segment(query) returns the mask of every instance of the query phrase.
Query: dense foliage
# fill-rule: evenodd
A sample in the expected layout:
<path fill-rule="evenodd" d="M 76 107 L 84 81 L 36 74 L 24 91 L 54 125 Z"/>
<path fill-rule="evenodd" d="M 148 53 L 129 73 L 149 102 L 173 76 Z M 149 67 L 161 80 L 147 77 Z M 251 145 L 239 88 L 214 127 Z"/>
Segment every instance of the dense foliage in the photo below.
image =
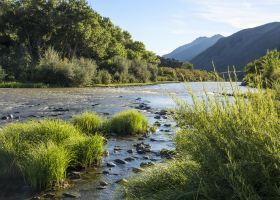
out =
<path fill-rule="evenodd" d="M 183 68 L 192 69 L 192 65 L 188 63 L 184 64 L 178 61 L 165 59 L 157 57 L 154 53 L 146 50 L 145 45 L 141 42 L 133 41 L 131 35 L 127 32 L 114 25 L 109 19 L 101 16 L 92 9 L 85 0 L 72 0 L 68 1 L 50 0 L 2 0 L 0 7 L 0 82 L 38 82 L 56 86 L 68 86 L 72 87 L 79 86 L 91 86 L 95 84 L 141 83 L 157 81 L 158 75 L 158 63 L 163 62 L 160 66 L 176 68 Z M 201 79 L 197 76 L 195 79 Z M 197 73 L 191 74 L 196 76 Z"/>
<path fill-rule="evenodd" d="M 219 78 L 217 75 L 217 74 L 205 71 L 199 70 L 195 70 L 183 68 L 176 68 L 160 67 L 158 73 L 158 80 L 161 81 L 209 81 L 218 80 Z"/>
<path fill-rule="evenodd" d="M 279 81 L 280 79 L 280 53 L 276 50 L 272 50 L 274 51 L 268 51 L 266 55 L 246 65 L 245 69 L 245 73 L 246 75 L 244 79 L 244 81 L 247 85 L 255 87 L 256 86 L 261 83 L 262 86 L 265 87 L 271 88 L 274 83 Z"/>
<path fill-rule="evenodd" d="M 269 90 L 265 92 L 261 89 L 248 94 L 248 98 L 244 98 L 242 94 L 236 89 L 233 89 L 234 93 L 233 97 L 215 95 L 210 97 L 206 94 L 206 98 L 199 98 L 193 94 L 193 105 L 186 102 L 178 102 L 178 108 L 176 114 L 177 123 L 181 129 L 177 134 L 176 139 L 176 148 L 178 153 L 177 162 L 172 162 L 164 165 L 156 166 L 147 172 L 139 176 L 133 177 L 129 182 L 124 191 L 127 199 L 176 199 L 180 200 L 195 199 L 213 199 L 217 200 L 232 199 L 246 199 L 250 200 L 263 199 L 280 199 L 279 187 L 280 169 L 280 141 L 279 137 L 280 125 L 279 116 L 274 92 Z"/>
<path fill-rule="evenodd" d="M 63 80 L 57 83 L 57 81 L 64 72 L 69 77 L 73 72 L 84 79 L 88 79 L 83 73 L 93 66 L 89 75 L 95 72 L 96 68 L 110 71 L 113 80 L 122 80 L 126 82 L 133 81 L 138 81 L 143 82 L 142 78 L 148 74 L 148 79 L 154 76 L 149 74 L 149 69 L 148 65 L 157 65 L 160 61 L 153 53 L 146 50 L 144 44 L 137 41 L 133 41 L 130 34 L 113 25 L 109 19 L 101 16 L 97 13 L 83 0 L 60 1 L 56 0 L 49 1 L 45 0 L 2 0 L 0 10 L 0 64 L 7 73 L 6 80 L 33 81 L 45 80 L 37 74 L 35 70 L 37 66 L 46 73 L 57 70 L 58 77 L 53 77 L 57 80 L 47 80 L 47 82 L 60 85 Z M 117 60 L 121 60 L 121 65 L 125 62 L 129 63 L 130 70 L 136 71 L 140 68 L 136 75 L 132 73 L 129 78 L 126 66 L 120 66 L 114 67 L 119 61 Z M 45 53 L 50 47 L 59 54 L 54 57 L 48 58 Z M 75 85 L 86 85 L 89 80 L 85 80 L 85 83 L 75 83 Z M 72 85 L 74 80 L 69 80 L 68 85 Z M 41 75 L 47 79 L 48 74 Z M 146 63 L 139 66 L 141 62 Z M 105 75 L 102 72 L 100 76 Z"/>

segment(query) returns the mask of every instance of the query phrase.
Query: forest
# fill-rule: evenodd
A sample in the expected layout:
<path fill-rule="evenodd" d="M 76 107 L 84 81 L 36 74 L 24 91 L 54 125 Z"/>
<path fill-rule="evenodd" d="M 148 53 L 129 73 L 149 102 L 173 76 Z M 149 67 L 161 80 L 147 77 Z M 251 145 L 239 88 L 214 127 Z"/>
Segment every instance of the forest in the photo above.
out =
<path fill-rule="evenodd" d="M 146 50 L 145 45 L 141 42 L 133 40 L 130 34 L 112 23 L 109 18 L 103 17 L 93 10 L 85 0 L 72 0 L 66 1 L 52 0 L 48 1 L 42 0 L 1 0 L 0 19 L 0 81 L 11 82 L 44 83 L 59 86 L 90 86 L 96 84 L 123 83 L 135 83 L 156 82 L 158 74 L 158 67 L 160 60 L 153 52 Z M 203 79 L 212 79 L 212 75 L 202 71 Z M 194 77 L 185 77 L 186 81 Z M 195 78 L 200 81 L 200 76 Z"/>

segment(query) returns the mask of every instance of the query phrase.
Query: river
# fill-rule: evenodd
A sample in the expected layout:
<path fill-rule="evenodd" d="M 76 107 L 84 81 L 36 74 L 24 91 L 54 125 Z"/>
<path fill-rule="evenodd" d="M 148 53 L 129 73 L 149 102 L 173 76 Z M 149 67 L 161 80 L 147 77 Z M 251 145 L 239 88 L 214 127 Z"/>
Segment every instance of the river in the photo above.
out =
<path fill-rule="evenodd" d="M 120 137 L 110 137 L 106 146 L 110 156 L 104 157 L 101 167 L 83 172 L 80 179 L 74 180 L 70 188 L 58 191 L 48 191 L 43 194 L 54 194 L 56 199 L 72 199 L 69 197 L 65 197 L 64 193 L 77 195 L 77 199 L 89 200 L 93 199 L 97 200 L 118 199 L 116 192 L 119 185 L 117 181 L 123 178 L 127 178 L 135 173 L 131 169 L 139 167 L 141 163 L 149 162 L 160 163 L 166 161 L 159 154 L 160 149 L 174 149 L 173 137 L 176 131 L 176 125 L 170 117 L 162 117 L 159 119 L 155 119 L 156 113 L 163 109 L 175 108 L 174 97 L 186 100 L 187 102 L 191 103 L 191 97 L 186 91 L 191 89 L 195 95 L 202 97 L 207 93 L 211 95 L 220 91 L 219 88 L 223 85 L 227 92 L 232 93 L 230 83 L 196 82 L 191 83 L 178 83 L 154 85 L 149 86 L 110 88 L 62 88 L 56 89 L 52 88 L 48 89 L 0 89 L 0 126 L 18 121 L 23 121 L 33 119 L 56 118 L 70 120 L 73 115 L 88 111 L 93 111 L 105 116 L 110 117 L 115 113 L 120 111 L 139 107 L 140 104 L 151 108 L 140 110 L 148 117 L 150 125 L 157 121 L 161 124 L 156 133 L 144 138 L 132 137 L 118 138 Z M 0 199 L 31 199 L 34 195 L 28 186 L 23 185 L 13 190 L 0 193 Z M 127 152 L 127 150 L 134 150 L 134 145 L 140 142 L 151 145 L 151 152 L 144 155 L 132 154 Z M 124 159 L 132 156 L 134 160 L 124 165 L 117 165 L 116 167 L 108 168 L 107 163 L 116 159 Z M 99 185 L 101 180 L 108 183 L 107 188 L 100 189 Z M 239 83 L 234 83 L 234 87 L 239 87 Z M 239 88 L 246 90 L 243 86 Z"/>

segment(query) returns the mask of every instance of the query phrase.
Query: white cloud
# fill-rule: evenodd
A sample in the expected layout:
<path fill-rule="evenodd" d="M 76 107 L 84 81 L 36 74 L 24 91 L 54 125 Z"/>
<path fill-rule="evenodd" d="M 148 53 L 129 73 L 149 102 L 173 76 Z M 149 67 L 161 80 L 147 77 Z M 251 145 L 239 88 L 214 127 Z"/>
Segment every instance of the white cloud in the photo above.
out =
<path fill-rule="evenodd" d="M 279 13 L 280 5 L 280 0 L 183 0 L 187 3 L 191 3 L 197 5 L 196 15 L 211 21 L 229 24 L 234 27 L 239 29 L 257 26 L 263 24 L 270 22 L 276 21 L 280 21 L 280 11 Z"/>

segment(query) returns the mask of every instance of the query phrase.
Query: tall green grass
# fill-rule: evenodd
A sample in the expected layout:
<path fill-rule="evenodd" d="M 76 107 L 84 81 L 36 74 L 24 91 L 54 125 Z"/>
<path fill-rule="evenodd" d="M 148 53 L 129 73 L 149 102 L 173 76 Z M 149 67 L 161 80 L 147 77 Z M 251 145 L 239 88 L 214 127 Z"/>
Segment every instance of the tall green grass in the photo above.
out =
<path fill-rule="evenodd" d="M 148 121 L 146 117 L 141 113 L 135 110 L 129 110 L 121 112 L 113 116 L 109 123 L 110 129 L 110 131 L 119 135 L 132 135 L 143 134 L 148 132 Z"/>
<path fill-rule="evenodd" d="M 103 153 L 103 145 L 104 141 L 103 137 L 96 135 L 92 137 L 87 136 L 70 124 L 60 120 L 45 120 L 41 121 L 32 121 L 24 123 L 17 123 L 8 125 L 4 127 L 0 134 L 0 178 L 5 178 L 16 177 L 25 179 L 33 188 L 39 190 L 60 184 L 66 177 L 66 171 L 70 168 L 83 167 L 87 167 L 97 163 L 100 160 Z"/>
<path fill-rule="evenodd" d="M 75 126 L 83 132 L 87 133 L 88 134 L 94 134 L 101 131 L 104 131 L 106 123 L 106 119 L 100 116 L 95 113 L 91 112 L 86 112 L 82 114 L 74 116 L 72 122 L 74 125 Z"/>
<path fill-rule="evenodd" d="M 234 94 L 233 98 L 217 96 L 209 96 L 205 94 L 206 98 L 199 98 L 192 94 L 193 102 L 191 105 L 179 100 L 176 115 L 177 123 L 181 128 L 176 137 L 176 148 L 179 155 L 178 160 L 187 160 L 193 162 L 198 166 L 197 171 L 193 171 L 193 174 L 184 174 L 174 182 L 173 176 L 178 176 L 178 172 L 171 172 L 176 165 L 172 163 L 160 173 L 144 173 L 141 177 L 130 181 L 126 188 L 126 192 L 127 199 L 213 199 L 217 200 L 232 199 L 246 199 L 250 200 L 263 199 L 280 199 L 280 193 L 280 123 L 275 98 L 275 94 L 271 91 L 256 90 L 253 94 L 247 94 L 248 98 L 244 98 L 238 90 L 233 88 Z M 169 181 L 179 187 L 166 186 Z M 188 166 L 182 166 L 181 171 L 188 171 Z M 149 198 L 150 195 L 156 198 Z M 154 186 L 158 189 L 153 190 Z M 169 175 L 170 171 L 173 175 Z"/>

